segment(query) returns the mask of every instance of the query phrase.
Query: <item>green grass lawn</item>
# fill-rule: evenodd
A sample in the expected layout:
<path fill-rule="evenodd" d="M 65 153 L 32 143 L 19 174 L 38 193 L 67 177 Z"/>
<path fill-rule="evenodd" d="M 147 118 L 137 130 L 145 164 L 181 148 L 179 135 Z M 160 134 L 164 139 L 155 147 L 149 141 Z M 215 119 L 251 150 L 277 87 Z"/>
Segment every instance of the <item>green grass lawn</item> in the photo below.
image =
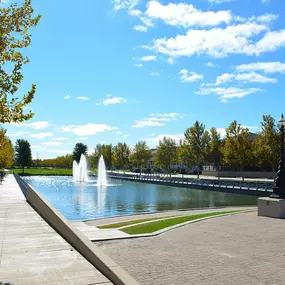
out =
<path fill-rule="evenodd" d="M 125 228 L 120 231 L 122 231 L 129 234 L 146 234 L 155 232 L 160 230 L 166 228 L 186 222 L 195 220 L 207 217 L 215 216 L 223 214 L 242 212 L 244 210 L 235 210 L 231 211 L 227 211 L 215 212 L 198 214 L 194 215 L 190 215 L 179 217 L 175 217 L 170 219 L 153 222 L 148 223 L 140 225 L 136 225 Z"/>
<path fill-rule="evenodd" d="M 20 176 L 45 175 L 67 175 L 72 175 L 72 169 L 59 169 L 41 168 L 25 168 L 24 173 L 22 173 L 22 169 L 12 169 L 11 168 L 10 173 L 13 173 L 14 171 L 20 175 Z"/>
<path fill-rule="evenodd" d="M 111 224 L 100 226 L 97 227 L 101 229 L 106 229 L 119 228 L 125 226 L 131 225 L 144 222 L 158 220 L 158 219 L 169 218 L 167 217 L 156 217 L 154 218 L 150 218 L 140 219 L 128 221 L 122 222 Z M 172 217 L 174 216 L 169 216 Z"/>

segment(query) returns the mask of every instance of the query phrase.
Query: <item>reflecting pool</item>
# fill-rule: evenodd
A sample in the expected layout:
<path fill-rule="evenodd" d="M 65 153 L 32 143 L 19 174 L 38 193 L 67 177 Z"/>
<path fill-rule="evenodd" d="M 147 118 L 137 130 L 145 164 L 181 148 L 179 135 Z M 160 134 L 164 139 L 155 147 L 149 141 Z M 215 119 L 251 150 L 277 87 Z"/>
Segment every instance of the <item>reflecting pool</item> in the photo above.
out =
<path fill-rule="evenodd" d="M 106 217 L 111 216 L 166 210 L 208 207 L 255 205 L 257 204 L 257 197 L 245 195 L 224 193 L 211 191 L 182 188 L 152 184 L 140 183 L 117 180 L 110 180 L 108 186 L 97 187 L 97 180 L 93 177 L 89 178 L 88 182 L 83 182 L 79 183 L 73 182 L 72 177 L 60 176 L 32 176 L 23 178 L 28 183 L 46 199 L 69 220 L 82 220 Z"/>

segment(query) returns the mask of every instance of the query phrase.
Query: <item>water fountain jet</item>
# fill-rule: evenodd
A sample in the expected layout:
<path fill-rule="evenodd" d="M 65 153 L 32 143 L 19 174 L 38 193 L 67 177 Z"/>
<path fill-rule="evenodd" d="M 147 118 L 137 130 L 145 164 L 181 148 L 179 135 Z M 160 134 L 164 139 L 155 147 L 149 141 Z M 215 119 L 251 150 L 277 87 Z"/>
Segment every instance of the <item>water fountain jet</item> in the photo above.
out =
<path fill-rule="evenodd" d="M 81 154 L 80 160 L 78 164 L 76 161 L 73 161 L 73 181 L 78 182 L 87 182 L 88 180 L 88 174 L 87 163 L 87 159 L 85 155 L 83 154 Z"/>
<path fill-rule="evenodd" d="M 107 181 L 106 170 L 104 159 L 102 155 L 101 156 L 98 163 L 98 171 L 97 186 L 105 186 L 107 185 Z"/>

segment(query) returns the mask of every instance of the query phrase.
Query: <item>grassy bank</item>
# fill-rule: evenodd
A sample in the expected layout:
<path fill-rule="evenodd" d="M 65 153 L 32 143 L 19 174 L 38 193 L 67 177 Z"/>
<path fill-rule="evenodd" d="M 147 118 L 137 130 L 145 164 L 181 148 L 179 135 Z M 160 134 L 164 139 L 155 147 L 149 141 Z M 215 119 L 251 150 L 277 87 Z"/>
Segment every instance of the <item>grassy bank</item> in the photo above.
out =
<path fill-rule="evenodd" d="M 98 228 L 103 229 L 109 229 L 118 228 L 130 225 L 132 225 L 144 222 L 152 221 L 165 218 L 170 218 L 168 217 L 152 217 L 154 218 L 149 218 L 133 220 L 122 222 L 111 224 L 104 225 L 100 226 L 98 226 Z"/>
<path fill-rule="evenodd" d="M 242 210 L 237 210 L 233 211 L 223 211 L 217 212 L 205 213 L 194 215 L 190 215 L 179 217 L 172 218 L 164 220 L 156 221 L 152 221 L 148 223 L 144 224 L 131 226 L 120 230 L 124 232 L 132 235 L 137 234 L 144 234 L 153 233 L 160 230 L 187 222 L 197 220 L 203 218 L 215 216 L 225 214 L 235 213 L 242 212 Z"/>
<path fill-rule="evenodd" d="M 27 176 L 40 175 L 44 175 L 63 176 L 71 176 L 72 174 L 72 169 L 63 169 L 45 168 L 28 168 L 24 170 L 24 174 L 22 170 L 23 169 L 12 169 L 11 168 L 10 173 L 13 173 L 14 171 L 20 175 L 21 176 Z"/>

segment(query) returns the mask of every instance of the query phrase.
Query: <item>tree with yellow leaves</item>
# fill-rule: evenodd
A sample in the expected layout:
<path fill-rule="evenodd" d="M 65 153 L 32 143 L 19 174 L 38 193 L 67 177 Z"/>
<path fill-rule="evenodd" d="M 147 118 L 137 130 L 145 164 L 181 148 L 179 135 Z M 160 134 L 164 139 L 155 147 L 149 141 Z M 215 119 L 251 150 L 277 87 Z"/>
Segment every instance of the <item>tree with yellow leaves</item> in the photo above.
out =
<path fill-rule="evenodd" d="M 31 111 L 27 113 L 24 112 L 24 107 L 32 102 L 36 89 L 36 85 L 33 84 L 30 90 L 25 95 L 20 98 L 18 97 L 17 92 L 24 77 L 22 73 L 22 67 L 29 62 L 29 58 L 25 57 L 22 52 L 22 49 L 28 47 L 31 42 L 31 35 L 29 32 L 30 28 L 37 26 L 38 23 L 41 17 L 40 15 L 34 16 L 34 11 L 31 5 L 31 0 L 25 0 L 21 6 L 19 6 L 15 3 L 8 6 L 2 5 L 0 0 L 0 123 L 20 122 L 31 119 L 34 114 Z"/>
<path fill-rule="evenodd" d="M 4 129 L 0 129 L 0 169 L 9 168 L 13 165 L 13 158 L 14 152 L 12 144 L 8 137 L 6 136 L 6 132 Z"/>

